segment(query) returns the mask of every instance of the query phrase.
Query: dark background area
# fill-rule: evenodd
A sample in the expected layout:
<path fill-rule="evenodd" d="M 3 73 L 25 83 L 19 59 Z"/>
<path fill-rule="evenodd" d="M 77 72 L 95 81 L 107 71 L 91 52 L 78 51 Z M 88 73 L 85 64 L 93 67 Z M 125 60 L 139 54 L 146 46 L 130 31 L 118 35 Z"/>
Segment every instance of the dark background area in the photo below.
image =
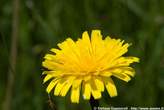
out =
<path fill-rule="evenodd" d="M 48 96 L 45 90 L 48 85 L 42 83 L 43 76 L 41 75 L 43 70 L 41 63 L 43 61 L 43 57 L 52 47 L 56 47 L 57 43 L 64 41 L 68 36 L 75 40 L 80 37 L 83 31 L 88 30 L 90 33 L 92 29 L 101 29 L 104 36 L 110 35 L 113 38 L 119 38 L 123 39 L 127 42 L 132 43 L 127 55 L 136 56 L 140 58 L 140 63 L 132 65 L 136 70 L 136 75 L 128 84 L 113 77 L 118 91 L 118 97 L 110 98 L 106 91 L 103 93 L 103 97 L 100 101 L 100 106 L 108 107 L 113 106 L 117 106 L 156 107 L 164 106 L 164 0 L 20 0 L 19 3 L 18 18 L 16 28 L 18 27 L 16 48 L 17 50 L 16 59 L 16 63 L 13 68 L 15 67 L 14 74 L 14 81 L 12 82 L 11 97 L 11 110 L 48 110 L 50 109 Z M 0 40 L 0 109 L 3 108 L 5 100 L 7 96 L 8 84 L 9 72 L 11 65 L 9 62 L 11 54 L 12 40 L 13 33 L 14 28 L 12 28 L 13 22 L 14 8 L 13 3 L 17 0 L 0 0 L 0 33 L 1 31 Z M 89 102 L 82 99 L 82 96 L 79 104 L 71 104 L 70 99 L 70 94 L 63 98 L 61 97 L 55 97 L 52 92 L 51 97 L 53 102 L 58 110 L 90 110 Z"/>

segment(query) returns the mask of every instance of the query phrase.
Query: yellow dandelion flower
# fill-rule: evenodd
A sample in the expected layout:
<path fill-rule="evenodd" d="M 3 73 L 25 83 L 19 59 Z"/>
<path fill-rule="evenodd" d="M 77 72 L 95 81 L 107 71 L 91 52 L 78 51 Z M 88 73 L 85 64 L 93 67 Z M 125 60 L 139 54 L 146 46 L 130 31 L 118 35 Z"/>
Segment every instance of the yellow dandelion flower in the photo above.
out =
<path fill-rule="evenodd" d="M 103 92 L 105 88 L 111 97 L 117 96 L 117 91 L 114 83 L 111 77 L 112 76 L 116 77 L 124 81 L 128 82 L 135 74 L 134 69 L 129 65 L 134 62 L 139 62 L 139 58 L 135 57 L 126 57 L 122 56 L 128 51 L 129 44 L 124 42 L 119 39 L 113 39 L 108 36 L 103 40 L 100 30 L 93 30 L 91 33 L 91 40 L 86 30 L 82 35 L 82 38 L 77 40 L 78 41 L 74 41 L 70 38 L 68 38 L 63 42 L 58 44 L 59 49 L 53 48 L 49 51 L 53 52 L 50 54 L 46 54 L 44 58 L 45 59 L 42 64 L 48 70 L 42 73 L 46 75 L 44 79 L 44 83 L 51 79 L 51 80 L 46 90 L 49 94 L 54 89 L 54 96 L 65 96 L 71 88 L 71 102 L 75 103 L 79 103 L 80 92 L 82 89 L 82 95 L 85 100 L 89 100 L 92 94 L 94 99 L 99 99 L 102 97 L 101 92 Z"/>

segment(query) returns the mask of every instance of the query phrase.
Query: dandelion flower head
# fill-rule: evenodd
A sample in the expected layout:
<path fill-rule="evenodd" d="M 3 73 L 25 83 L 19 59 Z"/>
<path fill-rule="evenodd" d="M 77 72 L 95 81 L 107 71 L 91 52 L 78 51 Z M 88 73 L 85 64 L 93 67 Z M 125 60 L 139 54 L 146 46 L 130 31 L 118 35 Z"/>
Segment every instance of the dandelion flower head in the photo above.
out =
<path fill-rule="evenodd" d="M 42 62 L 43 67 L 47 69 L 42 73 L 46 75 L 43 81 L 44 83 L 50 80 L 48 86 L 46 90 L 49 94 L 52 90 L 55 96 L 66 96 L 66 95 L 70 89 L 70 96 L 71 102 L 75 103 L 79 103 L 80 93 L 85 100 L 89 100 L 92 94 L 94 99 L 100 99 L 102 96 L 102 92 L 106 89 L 108 93 L 111 97 L 117 96 L 117 92 L 116 87 L 113 81 L 111 76 L 115 77 L 127 82 L 135 75 L 135 70 L 129 65 L 135 62 L 139 62 L 139 58 L 130 56 L 122 56 L 128 51 L 129 43 L 124 43 L 123 40 L 111 38 L 108 35 L 104 40 L 100 30 L 92 30 L 90 37 L 87 31 L 83 32 L 82 37 L 77 40 L 78 41 L 74 41 L 70 38 L 68 38 L 63 42 L 58 44 L 59 49 L 55 48 L 50 49 L 51 53 L 45 55 L 43 63 Z"/>

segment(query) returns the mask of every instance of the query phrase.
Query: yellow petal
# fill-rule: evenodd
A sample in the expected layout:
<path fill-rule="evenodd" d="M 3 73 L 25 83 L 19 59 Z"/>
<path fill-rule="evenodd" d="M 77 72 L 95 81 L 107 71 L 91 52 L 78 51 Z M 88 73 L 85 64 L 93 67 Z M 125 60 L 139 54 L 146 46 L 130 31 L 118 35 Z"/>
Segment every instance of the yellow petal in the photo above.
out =
<path fill-rule="evenodd" d="M 95 100 L 96 99 L 100 99 L 101 97 L 101 92 L 97 90 L 92 89 L 92 94 Z"/>
<path fill-rule="evenodd" d="M 58 49 L 53 48 L 51 49 L 50 50 L 50 51 L 55 53 L 56 54 L 60 53 L 61 51 Z"/>
<path fill-rule="evenodd" d="M 69 77 L 67 82 L 62 89 L 60 93 L 61 96 L 65 96 L 69 90 L 72 85 L 73 81 L 75 78 L 76 77 Z"/>
<path fill-rule="evenodd" d="M 67 41 L 68 37 L 66 40 L 61 43 L 56 44 L 58 45 L 58 46 L 61 50 L 65 50 L 68 49 Z"/>
<path fill-rule="evenodd" d="M 92 30 L 91 35 L 91 40 L 94 45 L 95 41 L 96 43 L 99 42 L 100 38 L 102 41 L 101 31 L 99 30 Z"/>
<path fill-rule="evenodd" d="M 101 31 L 99 30 L 92 30 L 91 35 L 91 41 L 92 47 L 94 54 L 96 54 L 98 50 L 96 49 L 98 49 L 101 47 L 102 39 Z M 97 48 L 98 46 L 99 48 Z"/>
<path fill-rule="evenodd" d="M 90 81 L 86 81 L 85 83 L 84 81 L 82 88 L 83 86 L 83 97 L 85 100 L 89 100 L 91 96 L 91 86 L 89 82 Z"/>
<path fill-rule="evenodd" d="M 95 83 L 96 85 L 99 90 L 100 91 L 104 91 L 104 84 L 101 78 L 99 77 L 95 77 Z"/>
<path fill-rule="evenodd" d="M 82 36 L 82 39 L 78 40 L 76 43 L 78 49 L 80 53 L 80 54 L 81 59 L 80 57 L 81 61 L 80 59 L 81 68 L 85 71 L 90 71 L 90 66 L 91 66 L 93 61 L 91 60 L 93 60 L 92 49 L 92 48 L 89 36 L 87 31 L 85 31 Z"/>
<path fill-rule="evenodd" d="M 135 57 L 120 57 L 120 58 L 116 60 L 117 64 L 117 66 L 128 66 L 132 63 L 135 62 L 139 62 L 139 58 Z"/>
<path fill-rule="evenodd" d="M 109 77 L 112 76 L 112 73 L 108 71 L 104 71 L 106 72 L 101 72 L 100 75 L 105 77 Z"/>
<path fill-rule="evenodd" d="M 128 75 L 134 77 L 135 73 L 135 70 L 133 68 L 129 67 L 120 67 L 117 69 L 115 69 L 111 72 L 116 72 L 122 74 L 123 73 Z"/>
<path fill-rule="evenodd" d="M 80 79 L 75 79 L 75 81 L 73 82 L 71 94 L 71 101 L 74 103 L 79 103 L 80 91 L 80 85 L 82 80 Z"/>
<path fill-rule="evenodd" d="M 104 80 L 107 91 L 111 97 L 117 96 L 117 90 L 113 81 L 111 78 L 103 78 Z"/>
<path fill-rule="evenodd" d="M 51 79 L 52 77 L 53 79 L 53 76 L 48 74 L 47 74 L 44 79 L 43 82 L 44 83 Z"/>
<path fill-rule="evenodd" d="M 87 31 L 85 31 L 84 33 L 83 31 L 82 38 L 82 39 L 85 43 L 86 44 L 88 45 L 86 46 L 90 46 L 90 39 Z"/>
<path fill-rule="evenodd" d="M 81 85 L 82 79 L 83 78 L 77 78 L 73 81 L 73 85 L 75 88 Z"/>
<path fill-rule="evenodd" d="M 72 103 L 79 103 L 80 90 L 80 86 L 76 88 L 72 87 L 71 95 L 71 99 Z"/>
<path fill-rule="evenodd" d="M 84 81 L 86 81 L 90 80 L 92 76 L 90 75 L 86 75 L 88 76 L 84 76 L 83 80 L 84 78 Z"/>
<path fill-rule="evenodd" d="M 65 84 L 60 93 L 61 96 L 65 96 L 69 90 L 72 85 L 71 83 L 66 83 L 68 84 Z"/>
<path fill-rule="evenodd" d="M 107 36 L 104 41 L 107 42 L 108 45 L 111 40 L 110 36 Z"/>
<path fill-rule="evenodd" d="M 113 72 L 113 76 L 114 76 L 126 82 L 130 81 L 132 79 L 126 74 L 121 72 L 119 73 L 115 72 L 114 74 Z"/>
<path fill-rule="evenodd" d="M 98 87 L 95 82 L 95 79 L 91 79 L 89 82 L 91 86 L 91 92 L 95 100 L 96 99 L 100 99 L 101 97 L 101 91 L 96 87 Z"/>
<path fill-rule="evenodd" d="M 53 88 L 54 88 L 58 81 L 57 79 L 53 80 L 52 80 L 48 86 L 46 90 L 48 94 L 49 93 L 50 93 Z"/>
<path fill-rule="evenodd" d="M 66 82 L 66 80 L 65 79 L 61 79 L 57 84 L 54 91 L 54 95 L 58 96 L 61 91 L 61 90 L 65 84 Z"/>
<path fill-rule="evenodd" d="M 44 60 L 46 61 L 42 62 L 42 66 L 50 70 L 56 70 L 58 68 L 63 68 L 63 65 L 59 63 L 52 61 L 48 60 Z"/>
<path fill-rule="evenodd" d="M 127 43 L 123 45 L 117 54 L 118 57 L 124 54 L 128 51 L 128 47 L 131 45 Z"/>
<path fill-rule="evenodd" d="M 125 68 L 120 68 L 124 70 L 124 73 L 133 77 L 134 77 L 135 73 L 135 70 L 133 68 L 129 67 L 123 67 Z"/>
<path fill-rule="evenodd" d="M 82 35 L 82 40 L 87 49 L 87 50 L 90 56 L 92 52 L 91 42 L 87 31 L 85 31 Z M 83 48 L 84 48 L 84 47 L 83 46 Z"/>
<path fill-rule="evenodd" d="M 55 55 L 51 54 L 46 54 L 44 58 L 48 60 L 54 60 L 55 62 L 56 57 L 55 59 Z"/>

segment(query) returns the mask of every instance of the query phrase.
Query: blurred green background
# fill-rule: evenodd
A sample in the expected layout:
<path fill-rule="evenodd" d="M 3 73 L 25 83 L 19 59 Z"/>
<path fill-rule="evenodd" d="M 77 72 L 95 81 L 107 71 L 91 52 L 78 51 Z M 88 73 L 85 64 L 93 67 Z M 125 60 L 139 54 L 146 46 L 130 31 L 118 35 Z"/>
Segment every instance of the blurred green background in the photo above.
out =
<path fill-rule="evenodd" d="M 118 79 L 114 78 L 118 92 L 118 96 L 114 98 L 110 98 L 106 91 L 103 93 L 103 97 L 100 101 L 100 106 L 108 107 L 113 106 L 134 106 L 149 107 L 164 106 L 164 0 L 20 0 L 19 3 L 18 28 L 17 51 L 16 70 L 14 73 L 14 79 L 12 91 L 11 110 L 51 110 L 48 96 L 45 91 L 47 84 L 42 84 L 43 77 L 41 74 L 43 70 L 41 63 L 43 61 L 43 57 L 52 47 L 56 47 L 57 43 L 61 42 L 68 37 L 70 37 L 75 40 L 80 37 L 82 32 L 86 30 L 90 31 L 93 29 L 101 29 L 104 36 L 109 35 L 114 38 L 118 38 L 125 39 L 126 42 L 130 42 L 133 44 L 129 49 L 128 55 L 138 56 L 141 60 L 139 64 L 134 64 L 133 66 L 136 70 L 136 75 L 128 84 Z M 1 33 L 0 38 L 0 108 L 2 110 L 6 96 L 7 84 L 9 75 L 8 71 L 10 67 L 9 60 L 12 39 L 13 7 L 14 0 L 0 0 L 0 29 Z M 70 96 L 69 92 L 66 98 L 51 96 L 53 102 L 57 110 L 91 110 L 88 101 L 84 101 L 81 96 L 80 104 L 70 104 Z"/>

